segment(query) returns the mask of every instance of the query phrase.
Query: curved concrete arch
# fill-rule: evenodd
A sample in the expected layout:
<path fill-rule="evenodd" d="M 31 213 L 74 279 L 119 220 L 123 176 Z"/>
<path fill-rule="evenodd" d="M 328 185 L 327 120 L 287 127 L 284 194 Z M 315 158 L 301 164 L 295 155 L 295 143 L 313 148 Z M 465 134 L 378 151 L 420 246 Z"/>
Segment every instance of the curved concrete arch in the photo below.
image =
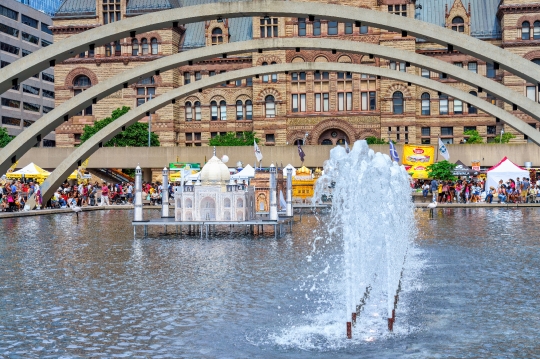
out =
<path fill-rule="evenodd" d="M 60 62 L 81 52 L 88 50 L 89 46 L 98 46 L 122 38 L 136 36 L 136 33 L 143 33 L 172 26 L 215 19 L 219 17 L 227 18 L 261 16 L 294 17 L 305 17 L 309 15 L 324 19 L 344 22 L 359 21 L 364 25 L 402 33 L 402 35 L 410 35 L 444 45 L 451 45 L 454 49 L 482 60 L 498 64 L 504 69 L 532 83 L 540 83 L 540 70 L 533 64 L 519 56 L 488 43 L 430 23 L 369 9 L 331 4 L 270 0 L 256 0 L 213 3 L 173 9 L 149 13 L 98 27 L 70 37 L 33 53 L 0 70 L 0 94 L 13 87 L 13 80 L 19 82 L 48 67 L 55 62 Z"/>
<path fill-rule="evenodd" d="M 172 90 L 130 111 L 113 122 L 97 133 L 68 156 L 51 174 L 42 186 L 42 193 L 46 199 L 50 197 L 55 189 L 76 167 L 78 162 L 87 158 L 99 148 L 100 143 L 104 143 L 121 131 L 122 127 L 128 126 L 143 118 L 146 114 L 154 111 L 180 98 L 187 96 L 202 89 L 208 88 L 227 81 L 232 81 L 261 74 L 281 73 L 287 71 L 328 71 L 364 73 L 412 83 L 427 88 L 442 92 L 468 103 L 489 114 L 499 118 L 504 122 L 518 131 L 527 134 L 531 140 L 538 144 L 540 143 L 540 133 L 524 122 L 500 108 L 477 97 L 445 84 L 429 79 L 402 72 L 370 66 L 346 63 L 296 63 L 292 64 L 280 64 L 256 67 L 233 71 L 206 78 Z"/>
<path fill-rule="evenodd" d="M 5 173 L 11 164 L 21 157 L 40 139 L 52 131 L 70 117 L 89 106 L 94 101 L 98 101 L 115 92 L 136 82 L 140 79 L 156 74 L 156 71 L 165 71 L 180 66 L 186 65 L 191 61 L 198 61 L 214 58 L 223 54 L 235 54 L 257 49 L 267 50 L 280 49 L 294 49 L 298 47 L 326 50 L 334 50 L 346 53 L 370 54 L 377 57 L 400 61 L 405 61 L 432 71 L 445 73 L 449 76 L 477 88 L 489 89 L 489 92 L 497 97 L 515 105 L 525 113 L 540 121 L 540 104 L 492 80 L 440 60 L 398 49 L 368 43 L 329 39 L 277 38 L 245 41 L 201 48 L 180 53 L 162 58 L 137 67 L 105 80 L 63 103 L 37 121 L 16 137 L 13 141 L 0 151 L 0 173 Z"/>

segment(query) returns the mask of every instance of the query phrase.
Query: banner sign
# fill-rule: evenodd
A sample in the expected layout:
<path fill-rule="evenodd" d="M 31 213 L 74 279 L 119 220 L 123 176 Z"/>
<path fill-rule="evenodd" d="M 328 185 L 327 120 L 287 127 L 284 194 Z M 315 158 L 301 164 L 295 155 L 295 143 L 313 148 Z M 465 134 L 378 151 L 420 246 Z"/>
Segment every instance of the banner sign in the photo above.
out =
<path fill-rule="evenodd" d="M 427 166 L 434 163 L 435 152 L 435 148 L 432 146 L 427 146 L 409 145 L 405 144 L 403 148 L 403 152 L 402 161 L 403 165 L 411 167 L 406 170 L 413 178 L 418 179 L 428 179 Z"/>
<path fill-rule="evenodd" d="M 476 171 L 480 171 L 480 161 L 478 160 L 473 160 L 472 163 L 472 169 Z"/>
<path fill-rule="evenodd" d="M 189 163 L 178 162 L 174 163 L 169 163 L 169 169 L 172 170 L 179 170 L 183 168 L 187 165 L 189 165 L 191 169 L 200 170 L 200 163 Z"/>

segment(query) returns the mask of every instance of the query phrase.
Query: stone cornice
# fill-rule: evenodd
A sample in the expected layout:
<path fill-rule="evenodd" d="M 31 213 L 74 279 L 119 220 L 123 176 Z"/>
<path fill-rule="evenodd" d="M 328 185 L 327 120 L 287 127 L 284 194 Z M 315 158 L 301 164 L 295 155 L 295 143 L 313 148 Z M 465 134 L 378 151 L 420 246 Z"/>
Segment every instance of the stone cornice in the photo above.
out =
<path fill-rule="evenodd" d="M 502 49 L 503 48 L 518 47 L 529 47 L 538 48 L 540 45 L 540 40 L 527 40 L 525 41 L 506 41 L 501 44 Z"/>
<path fill-rule="evenodd" d="M 532 4 L 519 4 L 503 5 L 499 6 L 499 8 L 496 15 L 499 20 L 501 19 L 504 14 L 514 13 L 512 14 L 521 13 L 540 12 L 540 3 L 534 3 Z"/>
<path fill-rule="evenodd" d="M 126 65 L 130 62 L 148 62 L 164 57 L 160 55 L 147 55 L 145 56 L 121 56 L 101 57 L 79 58 L 71 58 L 63 61 L 62 64 L 80 64 L 84 63 L 86 64 L 90 63 L 94 63 L 98 66 L 102 63 L 115 63 L 122 62 Z"/>
<path fill-rule="evenodd" d="M 98 23 L 94 24 L 89 24 L 73 25 L 55 26 L 51 26 L 50 29 L 53 33 L 54 35 L 61 34 L 74 34 L 86 31 L 96 27 L 98 27 L 102 25 Z"/>

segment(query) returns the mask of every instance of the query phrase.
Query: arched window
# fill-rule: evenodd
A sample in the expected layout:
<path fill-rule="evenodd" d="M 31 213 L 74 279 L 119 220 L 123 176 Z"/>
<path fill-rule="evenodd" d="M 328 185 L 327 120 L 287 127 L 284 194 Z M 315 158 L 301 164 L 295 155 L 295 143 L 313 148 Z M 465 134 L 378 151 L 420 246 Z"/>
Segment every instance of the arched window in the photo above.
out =
<path fill-rule="evenodd" d="M 227 119 L 227 114 L 226 109 L 227 109 L 226 105 L 226 101 L 222 100 L 221 102 L 220 100 L 220 118 L 222 121 L 226 121 Z"/>
<path fill-rule="evenodd" d="M 139 44 L 137 39 L 133 39 L 132 42 L 132 56 L 138 56 L 139 50 Z"/>
<path fill-rule="evenodd" d="M 218 111 L 217 102 L 215 101 L 213 101 L 210 103 L 211 107 L 211 120 L 214 121 L 218 119 Z"/>
<path fill-rule="evenodd" d="M 271 76 L 271 80 L 274 84 L 275 82 L 276 84 L 278 77 L 277 73 L 273 74 Z M 272 64 L 272 65 L 277 63 L 275 61 L 270 63 Z"/>
<path fill-rule="evenodd" d="M 404 110 L 404 101 L 402 92 L 396 91 L 394 93 L 392 97 L 393 107 L 393 114 L 403 114 Z"/>
<path fill-rule="evenodd" d="M 439 114 L 442 115 L 448 115 L 448 96 L 445 94 L 441 94 L 439 97 Z"/>
<path fill-rule="evenodd" d="M 223 43 L 223 36 L 222 29 L 220 28 L 214 28 L 212 31 L 212 45 L 217 45 Z"/>
<path fill-rule="evenodd" d="M 246 100 L 245 104 L 246 110 L 246 120 L 252 120 L 253 114 L 253 110 L 252 101 L 250 100 Z"/>
<path fill-rule="evenodd" d="M 142 50 L 142 55 L 148 55 L 149 53 L 149 49 L 148 42 L 146 38 L 144 38 L 141 40 Z"/>
<path fill-rule="evenodd" d="M 477 108 L 470 104 L 467 104 L 468 112 L 470 114 L 477 114 Z M 474 91 L 471 91 L 468 93 L 474 96 L 477 97 L 477 93 Z"/>
<path fill-rule="evenodd" d="M 83 75 L 79 75 L 74 79 L 73 83 L 74 91 L 74 95 L 77 95 L 81 93 L 85 90 L 92 86 L 91 80 L 87 76 Z M 92 108 L 92 104 L 84 110 L 76 114 L 76 116 L 80 116 L 91 115 L 93 114 Z"/>
<path fill-rule="evenodd" d="M 529 40 L 530 38 L 530 23 L 527 21 L 526 21 L 522 23 L 522 30 L 521 39 L 524 40 Z"/>
<path fill-rule="evenodd" d="M 115 46 L 115 56 L 121 56 L 122 54 L 121 49 L 122 51 L 121 46 L 121 42 L 118 40 L 114 42 Z"/>
<path fill-rule="evenodd" d="M 329 139 L 324 139 L 321 143 L 321 145 L 333 145 L 332 141 Z"/>
<path fill-rule="evenodd" d="M 105 57 L 109 57 L 112 56 L 112 47 L 110 43 L 109 43 L 105 45 Z"/>
<path fill-rule="evenodd" d="M 201 121 L 202 117 L 201 108 L 201 103 L 198 101 L 197 100 L 194 104 L 195 110 L 195 120 L 197 121 Z"/>
<path fill-rule="evenodd" d="M 540 39 L 540 21 L 535 21 L 533 25 L 533 39 L 537 40 Z"/>
<path fill-rule="evenodd" d="M 458 16 L 459 17 L 454 17 L 452 20 L 452 30 L 455 31 L 460 32 L 464 32 L 464 22 L 463 18 Z"/>
<path fill-rule="evenodd" d="M 156 38 L 152 38 L 151 41 L 151 51 L 152 55 L 157 55 L 158 53 L 158 42 Z"/>
<path fill-rule="evenodd" d="M 276 116 L 275 105 L 275 100 L 274 96 L 270 95 L 267 95 L 265 99 L 265 117 L 268 118 L 273 118 Z"/>
<path fill-rule="evenodd" d="M 236 119 L 239 120 L 244 120 L 244 112 L 243 105 L 241 100 L 237 100 L 236 103 Z"/>
<path fill-rule="evenodd" d="M 185 120 L 188 121 L 192 121 L 193 115 L 192 109 L 192 105 L 191 102 L 186 102 L 185 105 Z"/>
<path fill-rule="evenodd" d="M 269 81 L 269 76 L 267 75 L 263 75 L 263 83 L 268 83 Z M 267 66 L 268 64 L 267 62 L 263 62 L 262 65 L 263 66 Z"/>
<path fill-rule="evenodd" d="M 421 96 L 421 115 L 430 115 L 430 97 L 429 93 L 423 93 Z"/>

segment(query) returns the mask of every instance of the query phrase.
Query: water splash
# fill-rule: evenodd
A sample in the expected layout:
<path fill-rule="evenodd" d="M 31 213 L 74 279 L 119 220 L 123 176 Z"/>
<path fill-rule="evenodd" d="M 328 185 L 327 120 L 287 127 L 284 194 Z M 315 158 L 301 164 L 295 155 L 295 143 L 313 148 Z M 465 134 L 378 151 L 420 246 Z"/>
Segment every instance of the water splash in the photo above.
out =
<path fill-rule="evenodd" d="M 342 306 L 340 317 L 344 329 L 346 322 L 352 322 L 353 313 L 358 314 L 358 321 L 363 316 L 384 316 L 391 319 L 395 308 L 407 250 L 415 232 L 414 208 L 411 195 L 410 178 L 405 169 L 394 162 L 386 154 L 376 153 L 370 149 L 365 141 L 357 141 L 349 154 L 340 146 L 331 150 L 330 159 L 325 163 L 323 176 L 318 180 L 314 199 L 320 198 L 324 195 L 332 196 L 332 206 L 328 232 L 331 240 L 339 239 L 343 241 L 342 268 L 342 275 L 335 288 Z"/>

